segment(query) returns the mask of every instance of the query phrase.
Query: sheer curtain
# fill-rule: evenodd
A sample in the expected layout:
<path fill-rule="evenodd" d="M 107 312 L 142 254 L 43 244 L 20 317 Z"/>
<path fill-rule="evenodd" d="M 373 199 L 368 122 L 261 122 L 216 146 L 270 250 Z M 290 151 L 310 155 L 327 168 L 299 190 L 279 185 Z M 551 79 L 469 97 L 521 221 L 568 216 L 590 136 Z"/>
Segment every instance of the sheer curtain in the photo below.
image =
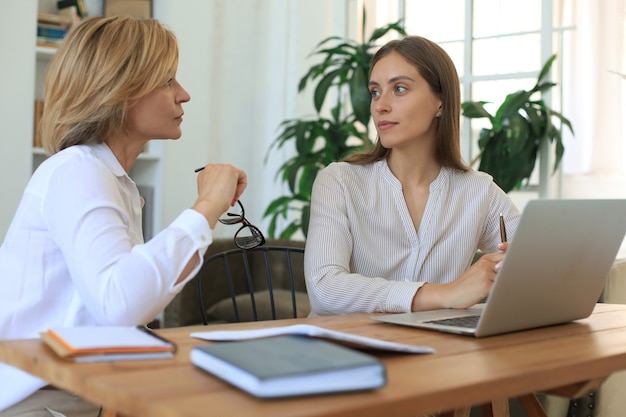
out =
<path fill-rule="evenodd" d="M 624 34 L 625 0 L 577 0 L 575 1 L 560 1 L 560 16 L 566 26 L 570 21 L 576 29 L 563 42 L 563 112 L 572 122 L 574 129 L 574 138 L 567 131 L 563 164 L 563 174 L 568 175 L 582 175 L 596 177 L 626 177 L 626 162 L 624 124 L 622 120 L 625 114 L 625 97 L 623 92 L 626 80 L 622 75 L 626 69 L 624 65 Z"/>

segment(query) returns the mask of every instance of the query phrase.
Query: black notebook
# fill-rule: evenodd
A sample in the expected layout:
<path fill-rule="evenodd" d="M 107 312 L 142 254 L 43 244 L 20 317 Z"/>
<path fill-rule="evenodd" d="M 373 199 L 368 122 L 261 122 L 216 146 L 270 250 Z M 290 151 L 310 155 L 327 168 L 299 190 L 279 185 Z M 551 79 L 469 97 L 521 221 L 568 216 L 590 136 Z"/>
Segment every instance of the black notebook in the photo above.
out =
<path fill-rule="evenodd" d="M 323 340 L 300 336 L 287 335 L 259 339 L 203 345 L 194 347 L 191 352 L 191 360 L 194 365 L 259 398 L 274 398 L 337 392 L 375 389 L 384 386 L 386 382 L 385 366 L 374 356 Z"/>

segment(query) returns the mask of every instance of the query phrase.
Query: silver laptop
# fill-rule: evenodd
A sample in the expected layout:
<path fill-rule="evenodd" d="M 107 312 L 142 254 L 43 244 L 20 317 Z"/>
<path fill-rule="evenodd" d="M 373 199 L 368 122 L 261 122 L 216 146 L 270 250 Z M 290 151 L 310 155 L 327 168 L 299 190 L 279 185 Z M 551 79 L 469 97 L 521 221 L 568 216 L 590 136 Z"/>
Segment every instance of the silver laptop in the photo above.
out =
<path fill-rule="evenodd" d="M 481 337 L 569 322 L 589 316 L 601 294 L 609 272 L 626 234 L 626 200 L 532 200 L 525 207 L 516 233 L 510 244 L 503 263 L 486 302 L 467 309 L 451 309 L 372 316 L 374 320 L 395 324 Z"/>

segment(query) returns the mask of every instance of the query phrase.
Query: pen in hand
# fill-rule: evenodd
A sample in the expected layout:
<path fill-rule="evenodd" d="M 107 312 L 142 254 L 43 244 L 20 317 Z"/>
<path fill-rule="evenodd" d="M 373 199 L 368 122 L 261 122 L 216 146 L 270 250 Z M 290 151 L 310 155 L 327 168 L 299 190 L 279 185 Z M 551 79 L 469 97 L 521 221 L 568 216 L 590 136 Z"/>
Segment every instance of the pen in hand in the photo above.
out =
<path fill-rule="evenodd" d="M 506 243 L 507 241 L 506 230 L 504 218 L 503 214 L 500 214 L 499 220 L 500 230 L 501 241 L 502 243 Z M 495 266 L 496 272 L 497 270 L 498 272 L 502 265 L 502 260 L 498 262 L 497 262 Z"/>
<path fill-rule="evenodd" d="M 502 214 L 500 214 L 500 228 L 501 242 L 503 243 L 507 242 L 506 228 L 505 225 L 504 218 Z"/>
<path fill-rule="evenodd" d="M 203 167 L 198 168 L 193 171 L 196 173 L 197 173 L 203 170 L 204 169 L 205 169 L 204 165 Z"/>

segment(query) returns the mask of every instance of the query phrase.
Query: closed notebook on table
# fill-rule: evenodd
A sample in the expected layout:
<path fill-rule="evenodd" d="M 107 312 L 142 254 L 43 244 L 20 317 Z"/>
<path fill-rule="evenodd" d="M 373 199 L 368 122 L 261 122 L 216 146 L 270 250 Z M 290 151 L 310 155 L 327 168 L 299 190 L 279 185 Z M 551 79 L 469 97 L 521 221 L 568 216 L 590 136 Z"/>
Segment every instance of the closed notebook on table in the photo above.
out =
<path fill-rule="evenodd" d="M 163 359 L 173 357 L 176 348 L 174 344 L 162 338 L 146 328 L 142 327 L 110 326 L 81 326 L 77 327 L 54 328 L 40 334 L 42 341 L 48 345 L 57 355 L 64 359 L 76 362 L 89 362 L 123 360 Z"/>
<path fill-rule="evenodd" d="M 300 336 L 286 335 L 259 339 L 231 342 L 224 342 L 193 347 L 191 353 L 191 360 L 194 365 L 259 398 L 273 398 L 374 389 L 386 385 L 386 373 L 383 363 L 374 356 L 323 340 Z"/>

